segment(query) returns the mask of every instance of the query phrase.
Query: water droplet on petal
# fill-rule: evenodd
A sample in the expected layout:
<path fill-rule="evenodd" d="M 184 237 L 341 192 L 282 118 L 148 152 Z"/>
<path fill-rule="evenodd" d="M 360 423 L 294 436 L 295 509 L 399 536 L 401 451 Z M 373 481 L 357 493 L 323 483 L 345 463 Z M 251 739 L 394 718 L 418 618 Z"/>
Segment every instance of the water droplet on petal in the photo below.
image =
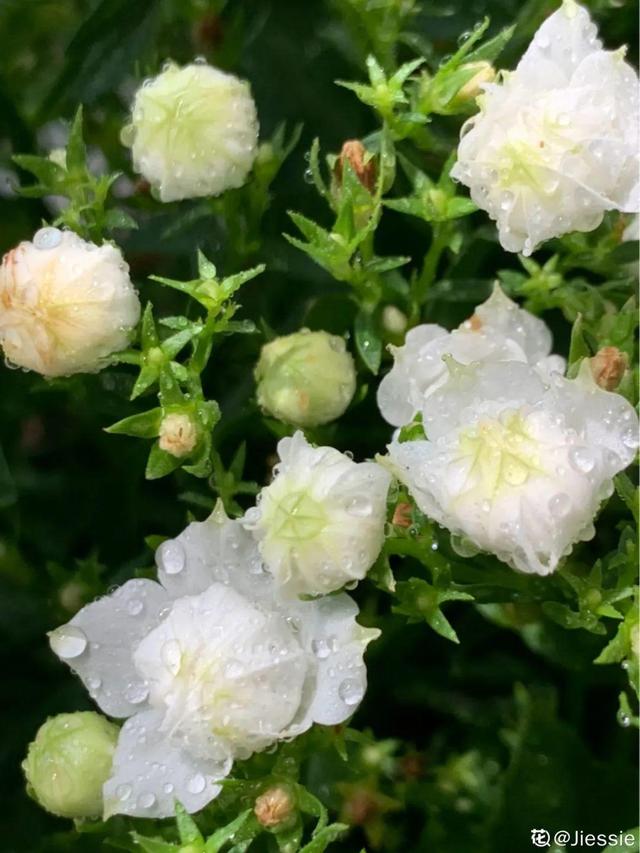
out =
<path fill-rule="evenodd" d="M 572 449 L 569 454 L 569 459 L 570 463 L 574 469 L 582 473 L 588 473 L 593 470 L 595 463 L 592 455 L 589 450 L 585 448 L 578 447 Z"/>
<path fill-rule="evenodd" d="M 62 233 L 58 228 L 52 227 L 45 227 L 36 232 L 33 238 L 33 245 L 40 250 L 47 250 L 58 247 L 62 240 Z"/>
<path fill-rule="evenodd" d="M 52 649 L 60 658 L 67 660 L 76 658 L 84 652 L 87 646 L 87 638 L 84 632 L 78 627 L 71 625 L 64 625 L 49 633 L 49 642 Z"/>
<path fill-rule="evenodd" d="M 141 599 L 130 599 L 127 605 L 127 609 L 130 615 L 135 616 L 140 614 L 144 608 L 144 605 Z"/>
<path fill-rule="evenodd" d="M 156 798 L 154 794 L 149 792 L 141 795 L 138 799 L 138 805 L 143 808 L 150 808 L 156 803 Z"/>
<path fill-rule="evenodd" d="M 338 693 L 343 702 L 349 706 L 355 706 L 362 700 L 364 693 L 364 686 L 360 681 L 353 679 L 346 679 L 339 684 Z"/>
<path fill-rule="evenodd" d="M 206 786 L 206 780 L 203 774 L 198 773 L 189 780 L 187 784 L 187 788 L 190 793 L 194 794 L 198 794 L 203 792 Z"/>
<path fill-rule="evenodd" d="M 156 554 L 159 565 L 168 575 L 174 575 L 179 573 L 184 569 L 186 561 L 186 555 L 184 549 L 180 543 L 174 540 L 170 540 L 161 544 L 158 549 Z"/>
<path fill-rule="evenodd" d="M 139 704 L 145 701 L 148 696 L 149 692 L 148 686 L 142 682 L 129 684 L 125 692 L 125 698 L 132 704 Z"/>
<path fill-rule="evenodd" d="M 132 792 L 132 786 L 128 784 L 120 784 L 116 789 L 116 795 L 120 801 L 124 802 L 129 798 Z"/>

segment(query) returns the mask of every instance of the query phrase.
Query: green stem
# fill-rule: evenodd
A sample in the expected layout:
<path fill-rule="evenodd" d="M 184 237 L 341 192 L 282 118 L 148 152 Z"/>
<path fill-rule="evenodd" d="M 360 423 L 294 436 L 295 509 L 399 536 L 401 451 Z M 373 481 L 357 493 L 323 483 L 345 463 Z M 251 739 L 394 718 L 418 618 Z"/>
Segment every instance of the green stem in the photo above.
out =
<path fill-rule="evenodd" d="M 419 319 L 422 307 L 426 300 L 429 289 L 435 280 L 438 266 L 442 253 L 446 247 L 448 240 L 448 230 L 444 224 L 436 222 L 433 226 L 433 238 L 429 249 L 424 258 L 421 273 L 414 283 L 412 297 L 412 319 Z"/>

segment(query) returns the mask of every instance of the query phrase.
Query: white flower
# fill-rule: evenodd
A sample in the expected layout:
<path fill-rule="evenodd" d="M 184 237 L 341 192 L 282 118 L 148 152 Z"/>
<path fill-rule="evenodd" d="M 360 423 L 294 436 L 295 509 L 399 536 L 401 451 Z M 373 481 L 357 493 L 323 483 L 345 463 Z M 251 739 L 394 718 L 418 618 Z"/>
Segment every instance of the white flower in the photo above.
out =
<path fill-rule="evenodd" d="M 0 344 L 9 363 L 52 377 L 100 370 L 107 356 L 124 348 L 140 315 L 139 299 L 129 277 L 128 267 L 118 248 L 110 244 L 97 245 L 83 240 L 73 232 L 49 227 L 37 231 L 32 242 L 23 242 L 4 256 L 0 272 Z"/>
<path fill-rule="evenodd" d="M 548 387 L 528 364 L 516 362 L 475 364 L 465 367 L 449 361 L 450 374 L 445 384 L 430 398 L 423 412 L 426 439 L 389 445 L 390 464 L 425 514 L 482 550 L 491 552 L 520 571 L 544 575 L 554 571 L 562 557 L 570 552 L 574 543 L 594 536 L 593 519 L 601 503 L 613 490 L 612 478 L 633 460 L 637 445 L 638 420 L 633 408 L 622 396 L 602 390 L 596 385 L 587 359 L 576 379 L 570 381 L 556 374 Z"/>
<path fill-rule="evenodd" d="M 479 100 L 480 112 L 463 127 L 457 162 L 450 174 L 470 187 L 472 199 L 497 222 L 500 242 L 506 250 L 530 255 L 541 242 L 572 231 L 590 231 L 599 225 L 606 210 L 638 211 L 638 76 L 624 60 L 624 51 L 605 52 L 587 11 L 572 0 L 564 0 L 562 7 L 542 24 L 514 72 L 504 74 L 503 84 L 488 84 Z"/>
<path fill-rule="evenodd" d="M 562 357 L 550 355 L 552 341 L 550 331 L 543 321 L 517 306 L 496 284 L 492 295 L 482 304 L 477 307 L 472 317 L 451 333 L 435 324 L 421 325 L 410 330 L 402 347 L 389 347 L 394 357 L 394 366 L 379 384 L 377 399 L 382 416 L 394 426 L 404 426 L 422 409 L 425 399 L 445 382 L 448 374 L 443 357 L 448 354 L 463 365 L 479 361 L 516 361 L 530 363 L 544 378 L 555 372 L 563 372 L 565 365 Z"/>
<path fill-rule="evenodd" d="M 130 580 L 112 594 L 84 607 L 70 622 L 50 634 L 51 648 L 78 674 L 101 709 L 113 717 L 128 717 L 121 730 L 110 777 L 104 786 L 105 816 L 116 813 L 150 817 L 173 816 L 176 799 L 191 813 L 201 808 L 219 793 L 219 781 L 229 772 L 232 762 L 306 730 L 315 722 L 330 726 L 346 720 L 355 710 L 366 690 L 365 647 L 379 632 L 356 624 L 357 605 L 345 594 L 308 602 L 282 599 L 271 575 L 263 570 L 255 542 L 237 521 L 229 521 L 219 509 L 205 522 L 190 524 L 178 538 L 162 543 L 156 555 L 160 584 L 150 580 Z"/>
<path fill-rule="evenodd" d="M 299 431 L 292 437 L 282 439 L 277 446 L 280 459 L 273 482 L 261 491 L 258 506 L 246 512 L 242 523 L 256 535 L 263 559 L 279 585 L 290 595 L 319 595 L 329 593 L 364 577 L 375 561 L 383 544 L 387 493 L 390 481 L 389 473 L 374 462 L 357 463 L 332 447 L 312 447 Z"/>
<path fill-rule="evenodd" d="M 146 178 L 164 202 L 203 196 L 214 196 L 243 185 L 256 159 L 258 136 L 257 114 L 248 83 L 203 63 L 197 62 L 181 68 L 170 62 L 159 76 L 145 82 L 135 95 L 130 125 L 123 129 L 123 142 L 131 147 L 135 169 Z"/>
<path fill-rule="evenodd" d="M 296 426 L 315 426 L 327 423 L 338 418 L 344 413 L 352 399 L 356 388 L 356 372 L 353 358 L 346 348 L 344 339 L 326 332 L 303 329 L 296 333 L 274 339 L 263 346 L 255 372 L 258 402 L 261 407 L 278 419 Z"/>

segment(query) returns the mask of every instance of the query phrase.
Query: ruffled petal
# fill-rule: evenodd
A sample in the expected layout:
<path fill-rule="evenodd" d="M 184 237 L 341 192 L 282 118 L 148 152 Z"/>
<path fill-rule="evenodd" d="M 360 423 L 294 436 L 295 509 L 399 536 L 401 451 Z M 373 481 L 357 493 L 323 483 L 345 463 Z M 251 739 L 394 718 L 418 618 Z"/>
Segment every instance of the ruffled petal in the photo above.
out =
<path fill-rule="evenodd" d="M 193 522 L 178 536 L 161 544 L 156 552 L 159 580 L 173 600 L 185 595 L 196 595 L 204 591 L 213 583 L 228 584 L 240 592 L 254 595 L 269 594 L 271 587 L 269 580 L 262 570 L 262 563 L 256 544 L 251 536 L 238 521 L 230 520 L 219 505 L 208 519 L 202 522 Z"/>
<path fill-rule="evenodd" d="M 224 778 L 230 768 L 230 762 L 206 760 L 175 745 L 161 728 L 162 715 L 155 711 L 146 711 L 127 720 L 121 730 L 114 758 L 112 775 L 103 787 L 104 801 L 104 820 L 115 814 L 149 818 L 163 818 L 175 815 L 176 802 L 180 802 L 189 814 L 200 810 L 220 793 L 219 779 Z"/>
<path fill-rule="evenodd" d="M 160 622 L 170 603 L 168 595 L 160 585 L 150 580 L 138 579 L 129 581 L 108 595 L 84 607 L 68 623 L 48 634 L 52 650 L 78 674 L 93 698 L 104 712 L 115 717 L 127 717 L 147 707 L 148 687 L 136 671 L 133 661 L 133 652 L 144 636 Z"/>

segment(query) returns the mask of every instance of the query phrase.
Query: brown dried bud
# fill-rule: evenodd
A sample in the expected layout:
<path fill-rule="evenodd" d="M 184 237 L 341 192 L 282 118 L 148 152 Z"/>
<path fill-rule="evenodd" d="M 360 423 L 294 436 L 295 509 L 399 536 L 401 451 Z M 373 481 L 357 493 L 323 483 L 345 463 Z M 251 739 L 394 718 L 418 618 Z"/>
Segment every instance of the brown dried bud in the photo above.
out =
<path fill-rule="evenodd" d="M 192 39 L 196 47 L 201 49 L 208 50 L 219 48 L 223 41 L 224 34 L 222 22 L 220 16 L 212 12 L 206 14 L 198 21 L 194 25 L 192 29 Z"/>
<path fill-rule="evenodd" d="M 335 164 L 335 175 L 338 185 L 342 183 L 344 164 L 347 160 L 360 182 L 369 192 L 373 192 L 375 186 L 377 174 L 376 165 L 374 159 L 368 154 L 367 150 L 359 140 L 348 140 L 343 144 L 341 152 Z"/>
<path fill-rule="evenodd" d="M 264 827 L 268 829 L 272 829 L 280 826 L 289 821 L 294 812 L 294 805 L 290 792 L 285 788 L 278 785 L 267 790 L 256 799 L 254 807 L 254 813 L 259 823 Z"/>
<path fill-rule="evenodd" d="M 406 528 L 410 527 L 412 523 L 412 507 L 410 503 L 400 502 L 395 507 L 392 519 L 392 524 L 399 527 Z"/>
<path fill-rule="evenodd" d="M 593 376 L 595 381 L 600 388 L 609 391 L 615 390 L 619 384 L 629 364 L 628 356 L 617 348 L 610 346 L 606 346 L 599 350 L 594 357 L 590 358 L 590 364 Z"/>

